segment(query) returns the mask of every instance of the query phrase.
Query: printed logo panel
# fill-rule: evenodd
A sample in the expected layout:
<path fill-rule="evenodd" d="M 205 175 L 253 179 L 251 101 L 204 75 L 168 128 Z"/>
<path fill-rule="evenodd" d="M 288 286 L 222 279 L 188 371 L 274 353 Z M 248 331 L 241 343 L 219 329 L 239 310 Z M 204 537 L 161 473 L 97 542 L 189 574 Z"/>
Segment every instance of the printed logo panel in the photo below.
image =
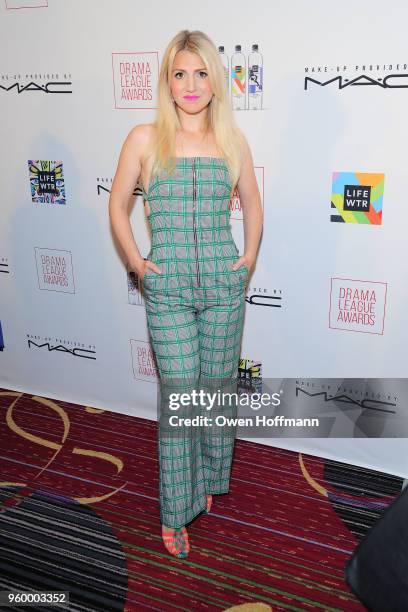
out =
<path fill-rule="evenodd" d="M 149 382 L 157 383 L 158 378 L 158 374 L 153 350 L 149 342 L 135 339 L 130 339 L 131 347 L 131 352 L 133 371 L 135 379 L 143 380 Z"/>
<path fill-rule="evenodd" d="M 341 278 L 331 278 L 331 285 L 329 323 L 329 328 L 382 335 L 384 329 L 387 283 L 383 282 Z"/>
<path fill-rule="evenodd" d="M 382 222 L 382 216 L 384 185 L 384 173 L 376 173 L 342 172 L 334 172 L 332 181 L 331 214 L 330 221 L 336 222 L 380 225 Z"/>
<path fill-rule="evenodd" d="M 158 52 L 142 52 L 140 53 L 112 53 L 112 59 L 114 90 L 115 108 L 129 108 L 136 109 L 157 108 L 157 86 L 159 69 Z"/>
<path fill-rule="evenodd" d="M 75 293 L 75 288 L 73 274 L 72 256 L 71 252 L 60 250 L 35 247 L 35 254 L 39 284 L 39 288 L 42 289 L 71 293 Z"/>
<path fill-rule="evenodd" d="M 36 203 L 66 204 L 64 179 L 63 172 L 63 165 L 61 161 L 28 160 L 29 174 L 32 201 Z"/>

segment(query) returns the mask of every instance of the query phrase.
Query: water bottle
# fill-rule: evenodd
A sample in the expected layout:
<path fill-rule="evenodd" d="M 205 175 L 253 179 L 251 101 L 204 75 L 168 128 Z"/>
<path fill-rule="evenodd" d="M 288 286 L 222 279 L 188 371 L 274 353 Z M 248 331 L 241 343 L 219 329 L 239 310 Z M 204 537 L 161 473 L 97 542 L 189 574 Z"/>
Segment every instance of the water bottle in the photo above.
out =
<path fill-rule="evenodd" d="M 262 109 L 263 83 L 263 61 L 262 56 L 258 50 L 258 44 L 252 44 L 252 51 L 249 55 L 248 60 L 248 108 L 251 110 L 257 110 Z"/>
<path fill-rule="evenodd" d="M 231 59 L 231 84 L 232 106 L 233 110 L 245 110 L 246 106 L 246 62 L 244 54 L 241 51 L 241 45 L 235 45 L 235 52 Z"/>
<path fill-rule="evenodd" d="M 224 50 L 224 46 L 222 45 L 218 47 L 218 49 L 223 67 L 224 69 L 225 81 L 225 85 L 227 93 L 227 97 L 229 97 L 230 93 L 229 88 L 229 59 Z"/>

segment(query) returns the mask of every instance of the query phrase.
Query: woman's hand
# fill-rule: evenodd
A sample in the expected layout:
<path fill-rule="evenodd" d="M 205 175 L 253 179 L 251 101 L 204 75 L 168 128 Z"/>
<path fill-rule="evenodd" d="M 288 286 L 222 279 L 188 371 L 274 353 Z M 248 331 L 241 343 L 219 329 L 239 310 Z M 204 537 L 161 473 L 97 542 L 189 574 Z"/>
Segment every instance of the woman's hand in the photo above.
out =
<path fill-rule="evenodd" d="M 237 261 L 233 264 L 232 268 L 234 271 L 239 269 L 240 268 L 244 265 L 248 268 L 248 272 L 252 266 L 254 262 L 255 258 L 251 258 L 251 257 L 245 254 L 243 254 L 243 255 L 239 257 Z"/>
<path fill-rule="evenodd" d="M 142 281 L 147 270 L 150 269 L 159 274 L 163 271 L 153 262 L 149 260 L 145 259 L 139 259 L 135 264 L 130 263 L 130 269 L 136 272 L 136 273 Z"/>

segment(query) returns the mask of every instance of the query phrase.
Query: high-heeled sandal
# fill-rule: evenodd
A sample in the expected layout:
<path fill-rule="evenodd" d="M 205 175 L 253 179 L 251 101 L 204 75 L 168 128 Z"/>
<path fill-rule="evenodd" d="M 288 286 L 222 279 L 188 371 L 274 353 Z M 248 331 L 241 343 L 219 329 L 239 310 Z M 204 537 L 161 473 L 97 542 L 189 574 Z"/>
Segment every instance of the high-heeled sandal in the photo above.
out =
<path fill-rule="evenodd" d="M 186 557 L 190 549 L 187 531 L 185 527 L 179 528 L 171 528 L 162 526 L 162 539 L 166 549 L 170 554 L 178 558 L 182 558 Z M 172 530 L 169 532 L 164 534 L 164 529 Z"/>

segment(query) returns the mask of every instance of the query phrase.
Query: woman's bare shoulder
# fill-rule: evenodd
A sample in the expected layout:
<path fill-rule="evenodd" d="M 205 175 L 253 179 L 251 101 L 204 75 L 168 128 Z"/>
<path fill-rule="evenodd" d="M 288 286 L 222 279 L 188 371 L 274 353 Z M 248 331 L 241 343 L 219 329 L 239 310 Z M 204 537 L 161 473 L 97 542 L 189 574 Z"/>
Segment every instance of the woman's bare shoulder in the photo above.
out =
<path fill-rule="evenodd" d="M 150 123 L 151 124 L 140 124 L 133 127 L 130 131 L 127 138 L 131 141 L 132 145 L 137 152 L 139 156 L 142 160 L 146 157 L 151 147 L 154 133 L 154 124 Z"/>

